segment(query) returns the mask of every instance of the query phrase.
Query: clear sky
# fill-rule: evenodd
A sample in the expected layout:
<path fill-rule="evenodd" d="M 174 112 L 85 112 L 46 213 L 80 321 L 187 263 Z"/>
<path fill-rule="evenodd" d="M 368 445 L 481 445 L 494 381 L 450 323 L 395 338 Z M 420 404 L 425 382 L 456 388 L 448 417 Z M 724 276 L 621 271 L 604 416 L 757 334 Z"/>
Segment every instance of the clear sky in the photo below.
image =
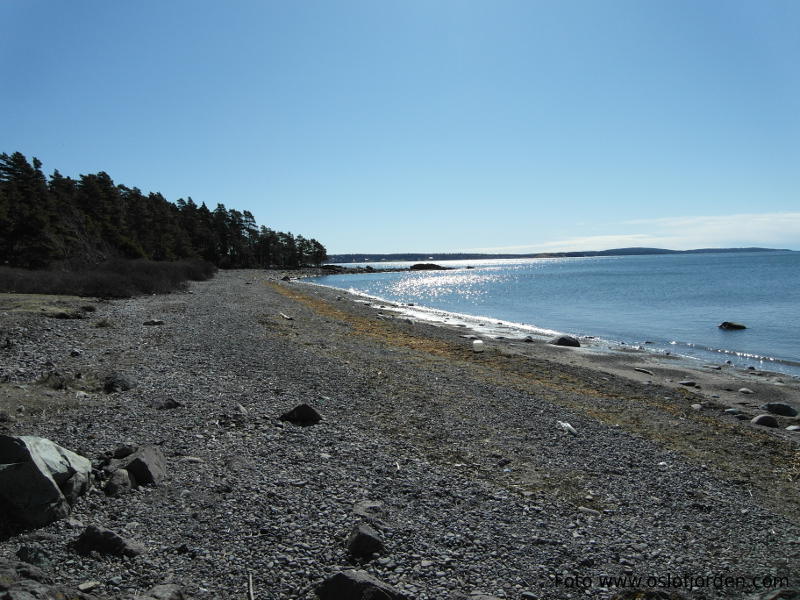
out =
<path fill-rule="evenodd" d="M 139 0 L 135 2 L 2 0 L 0 10 L 0 152 L 20 151 L 71 177 L 106 170 L 117 183 L 205 203 L 252 211 L 259 224 L 319 239 L 331 253 L 481 251 L 526 252 L 641 246 L 684 248 L 756 245 L 800 249 L 800 3 L 796 0 L 318 0 L 269 1 Z"/>

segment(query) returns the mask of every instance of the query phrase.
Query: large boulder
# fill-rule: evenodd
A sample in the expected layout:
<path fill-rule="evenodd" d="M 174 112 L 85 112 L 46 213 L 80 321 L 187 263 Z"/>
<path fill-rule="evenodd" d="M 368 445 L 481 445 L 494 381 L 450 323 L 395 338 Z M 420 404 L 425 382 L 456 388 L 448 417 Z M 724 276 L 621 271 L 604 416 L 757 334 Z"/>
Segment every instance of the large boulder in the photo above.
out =
<path fill-rule="evenodd" d="M 10 436 L 0 435 L 0 498 L 23 524 L 37 527 L 68 516 L 71 502 L 87 489 L 90 480 L 91 461 L 47 439 L 33 436 Z"/>

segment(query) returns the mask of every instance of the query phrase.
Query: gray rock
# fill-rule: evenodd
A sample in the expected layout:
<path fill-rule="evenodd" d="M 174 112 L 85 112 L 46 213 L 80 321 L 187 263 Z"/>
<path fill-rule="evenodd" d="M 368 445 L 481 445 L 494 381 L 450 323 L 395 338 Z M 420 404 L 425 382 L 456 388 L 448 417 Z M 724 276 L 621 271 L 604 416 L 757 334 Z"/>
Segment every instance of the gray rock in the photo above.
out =
<path fill-rule="evenodd" d="M 774 428 L 778 427 L 778 423 L 776 419 L 771 415 L 766 414 L 762 414 L 752 418 L 751 421 L 752 424 L 759 425 L 766 427 Z"/>
<path fill-rule="evenodd" d="M 143 553 L 145 551 L 144 547 L 140 544 L 124 538 L 115 532 L 110 530 L 92 525 L 89 525 L 74 543 L 75 549 L 82 554 L 88 554 L 93 551 L 95 551 L 103 555 L 124 556 L 133 557 Z"/>
<path fill-rule="evenodd" d="M 566 335 L 561 335 L 563 336 L 558 336 L 550 340 L 548 343 L 552 345 L 571 347 L 580 347 L 581 345 L 578 339 L 572 336 Z"/>
<path fill-rule="evenodd" d="M 786 427 L 786 430 L 791 431 L 800 431 L 800 425 L 791 425 Z"/>
<path fill-rule="evenodd" d="M 166 460 L 160 448 L 156 446 L 141 446 L 136 451 L 122 459 L 116 459 L 112 461 L 111 466 L 112 470 L 124 469 L 128 471 L 135 481 L 136 485 L 158 485 L 163 482 L 166 476 Z"/>
<path fill-rule="evenodd" d="M 143 325 L 148 326 L 159 326 L 164 324 L 164 321 L 159 319 L 151 319 L 144 322 L 143 321 Z"/>
<path fill-rule="evenodd" d="M 793 417 L 798 415 L 798 411 L 792 406 L 786 403 L 780 402 L 769 402 L 760 406 L 761 409 L 773 414 L 784 416 Z"/>
<path fill-rule="evenodd" d="M 366 524 L 359 524 L 354 527 L 349 536 L 347 542 L 347 547 L 350 554 L 355 558 L 366 559 L 372 558 L 373 554 L 381 554 L 385 552 L 385 547 L 378 532 L 373 528 Z"/>
<path fill-rule="evenodd" d="M 688 387 L 694 387 L 697 385 L 695 381 L 691 380 L 684 380 L 679 382 L 679 384 Z"/>
<path fill-rule="evenodd" d="M 746 394 L 754 394 L 755 392 L 749 388 L 743 387 L 743 388 L 738 389 L 739 393 Z"/>
<path fill-rule="evenodd" d="M 71 506 L 62 491 L 63 486 L 72 497 L 84 490 L 79 481 L 88 480 L 91 470 L 91 461 L 44 438 L 29 436 L 0 436 L 0 499 L 4 500 L 24 524 L 36 527 L 67 516 Z M 82 478 L 72 479 L 76 473 L 82 474 Z"/>
<path fill-rule="evenodd" d="M 320 600 L 407 600 L 407 596 L 403 595 L 391 586 L 381 581 L 364 571 L 360 570 L 348 570 L 335 574 L 327 579 L 314 590 Z"/>
<path fill-rule="evenodd" d="M 297 406 L 279 417 L 280 421 L 286 421 L 299 426 L 309 426 L 319 423 L 322 419 L 321 415 L 313 408 L 307 404 L 304 403 Z"/>
<path fill-rule="evenodd" d="M 137 486 L 136 480 L 131 475 L 127 469 L 120 468 L 113 472 L 111 477 L 104 487 L 105 493 L 109 496 L 118 496 L 129 492 Z"/>

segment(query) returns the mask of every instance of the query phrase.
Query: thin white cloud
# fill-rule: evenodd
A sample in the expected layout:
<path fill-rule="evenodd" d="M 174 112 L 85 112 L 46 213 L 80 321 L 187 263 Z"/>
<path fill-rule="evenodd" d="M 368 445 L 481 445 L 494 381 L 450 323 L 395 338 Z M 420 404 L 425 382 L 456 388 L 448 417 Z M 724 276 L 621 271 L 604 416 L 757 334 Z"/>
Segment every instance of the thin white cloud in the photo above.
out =
<path fill-rule="evenodd" d="M 596 250 L 627 247 L 655 247 L 682 250 L 697 248 L 748 247 L 753 246 L 800 249 L 800 212 L 756 213 L 716 216 L 697 216 L 631 220 L 619 223 L 615 228 L 620 231 L 614 234 L 594 235 L 535 243 L 472 249 L 478 252 L 501 253 L 523 253 Z"/>

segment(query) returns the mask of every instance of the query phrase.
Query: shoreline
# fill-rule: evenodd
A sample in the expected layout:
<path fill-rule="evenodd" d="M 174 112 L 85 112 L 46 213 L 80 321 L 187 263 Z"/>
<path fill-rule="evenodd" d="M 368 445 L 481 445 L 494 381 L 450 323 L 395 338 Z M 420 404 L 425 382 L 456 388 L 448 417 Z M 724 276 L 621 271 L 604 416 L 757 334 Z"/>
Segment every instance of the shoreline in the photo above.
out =
<path fill-rule="evenodd" d="M 522 356 L 532 360 L 540 359 L 553 360 L 617 376 L 645 385 L 657 385 L 693 395 L 697 400 L 740 410 L 751 418 L 765 412 L 757 409 L 761 404 L 739 390 L 743 388 L 750 389 L 762 396 L 769 394 L 772 401 L 788 402 L 800 409 L 800 377 L 780 372 L 721 363 L 709 363 L 693 357 L 675 354 L 667 355 L 640 347 L 621 345 L 614 347 L 606 341 L 593 338 L 579 337 L 582 346 L 578 348 L 555 346 L 548 343 L 551 338 L 562 333 L 484 317 L 475 317 L 426 307 L 410 306 L 362 293 L 304 280 L 315 275 L 296 277 L 298 283 L 328 290 L 327 300 L 340 296 L 369 307 L 378 316 L 410 321 L 415 323 L 443 329 L 469 342 L 469 338 L 480 339 L 490 348 Z M 795 433 L 788 433 L 788 439 L 800 439 Z M 496 325 L 475 326 L 492 320 Z M 689 387 L 680 382 L 694 382 Z M 525 340 L 526 336 L 533 338 L 532 343 Z M 431 318 L 420 317 L 426 312 Z"/>
<path fill-rule="evenodd" d="M 601 351 L 622 351 L 629 352 L 640 351 L 684 360 L 689 368 L 692 363 L 714 363 L 726 367 L 747 368 L 751 366 L 760 371 L 781 373 L 786 377 L 800 380 L 800 358 L 792 358 L 783 346 L 783 355 L 770 352 L 769 340 L 760 339 L 762 348 L 754 350 L 751 344 L 738 344 L 729 338 L 715 339 L 714 334 L 705 333 L 706 344 L 696 342 L 697 336 L 684 330 L 681 337 L 671 337 L 677 334 L 665 329 L 656 334 L 643 325 L 638 333 L 634 331 L 618 332 L 620 328 L 607 326 L 605 334 L 598 334 L 587 322 L 576 334 L 562 318 L 560 323 L 561 329 L 552 329 L 546 322 L 530 325 L 525 322 L 516 322 L 488 314 L 477 315 L 463 314 L 443 308 L 419 306 L 409 310 L 400 300 L 392 300 L 358 291 L 354 292 L 384 304 L 391 304 L 401 310 L 408 311 L 411 318 L 418 319 L 447 320 L 460 319 L 478 333 L 502 337 L 504 333 L 545 336 L 568 335 L 580 339 L 582 345 Z M 301 277 L 321 277 L 364 273 L 363 267 L 349 268 L 338 273 L 312 272 Z M 408 268 L 374 269 L 370 265 L 371 273 L 406 271 Z M 344 281 L 347 277 L 338 279 L 335 285 L 339 289 L 350 291 Z M 475 327 L 482 321 L 489 324 L 486 330 Z M 493 322 L 503 327 L 499 330 L 491 331 Z M 463 270 L 464 266 L 460 264 L 449 268 Z M 502 306 L 494 308 L 503 312 Z M 320 281 L 319 285 L 331 285 Z M 726 345 L 728 339 L 733 347 Z"/>
<path fill-rule="evenodd" d="M 297 281 L 308 285 L 319 286 L 367 300 L 376 308 L 389 307 L 399 315 L 418 321 L 446 327 L 459 327 L 485 340 L 501 342 L 519 342 L 530 336 L 540 342 L 546 342 L 558 335 L 574 335 L 569 332 L 553 330 L 510 321 L 500 320 L 490 316 L 480 316 L 465 314 L 414 304 L 404 304 L 362 292 L 306 280 L 322 276 L 315 273 L 296 277 Z M 742 375 L 750 375 L 754 372 L 779 380 L 788 379 L 800 384 L 800 375 L 769 369 L 770 364 L 785 364 L 791 367 L 797 367 L 794 362 L 762 357 L 752 357 L 723 352 L 707 350 L 708 354 L 717 353 L 721 355 L 707 360 L 701 357 L 664 350 L 658 347 L 649 348 L 648 343 L 636 345 L 585 335 L 576 337 L 581 343 L 580 352 L 607 354 L 641 354 L 642 362 L 668 367 L 680 367 L 693 371 L 719 368 Z M 733 358 L 739 358 L 740 364 L 733 364 Z M 748 362 L 756 364 L 741 364 Z"/>
<path fill-rule="evenodd" d="M 186 597 L 240 599 L 251 574 L 255 589 L 281 599 L 315 600 L 314 586 L 345 569 L 360 569 L 416 600 L 460 599 L 479 593 L 509 600 L 531 596 L 551 600 L 575 598 L 575 590 L 559 584 L 566 573 L 594 581 L 581 597 L 610 600 L 623 590 L 600 585 L 600 576 L 653 576 L 666 573 L 772 575 L 798 589 L 800 522 L 800 438 L 796 433 L 754 425 L 725 412 L 727 394 L 745 403 L 740 410 L 755 413 L 756 405 L 797 393 L 749 374 L 754 395 L 738 395 L 739 380 L 724 371 L 707 374 L 733 390 L 715 401 L 713 382 L 702 380 L 700 390 L 665 381 L 686 371 L 651 366 L 654 377 L 633 370 L 632 355 L 596 356 L 538 342 L 487 341 L 484 353 L 474 353 L 463 329 L 413 321 L 334 289 L 281 280 L 298 272 L 224 271 L 182 293 L 100 302 L 82 319 L 50 319 L 37 312 L 0 314 L 10 344 L 0 344 L 0 407 L 13 417 L 0 423 L 3 435 L 41 435 L 95 461 L 123 445 L 156 445 L 164 453 L 167 473 L 163 484 L 107 497 L 100 468 L 94 489 L 76 501 L 70 518 L 35 529 L 0 534 L 0 559 L 13 559 L 21 546 L 34 544 L 50 556 L 49 575 L 65 585 L 99 582 L 88 598 L 129 600 L 164 582 L 181 586 Z M 71 545 L 88 523 L 108 528 L 142 544 L 145 553 L 131 560 L 76 555 Z M 369 521 L 386 545 L 380 556 L 358 560 L 348 553 L 346 540 L 354 525 Z M 324 420 L 304 428 L 283 422 L 279 416 L 301 403 L 313 405 Z M 136 383 L 130 390 L 106 392 L 91 383 L 110 370 Z M 356 512 L 365 501 L 380 513 L 371 519 Z M 725 590 L 704 590 L 712 597 L 730 597 Z M 779 417 L 783 427 L 799 419 Z M 576 435 L 558 425 L 569 422 Z"/>

